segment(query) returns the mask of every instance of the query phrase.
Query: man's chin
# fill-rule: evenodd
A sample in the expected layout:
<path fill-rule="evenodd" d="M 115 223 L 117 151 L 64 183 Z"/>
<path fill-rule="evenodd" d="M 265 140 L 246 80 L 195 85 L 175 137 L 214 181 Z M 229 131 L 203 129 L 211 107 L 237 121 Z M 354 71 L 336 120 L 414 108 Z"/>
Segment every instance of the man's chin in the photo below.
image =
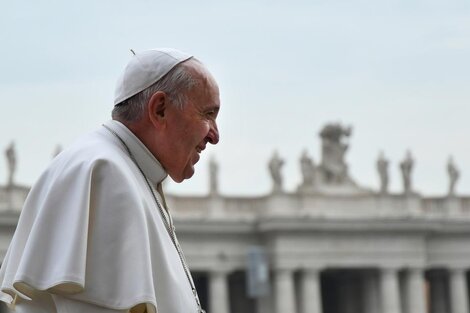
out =
<path fill-rule="evenodd" d="M 195 171 L 194 166 L 189 166 L 191 167 L 186 168 L 183 174 L 183 179 L 181 180 L 185 180 L 190 178 L 194 175 Z"/>
<path fill-rule="evenodd" d="M 194 165 L 189 165 L 185 167 L 181 173 L 181 171 L 175 172 L 171 173 L 173 172 L 168 171 L 168 174 L 174 182 L 179 183 L 183 182 L 183 181 L 188 179 L 192 177 L 193 176 L 195 172 Z"/>
<path fill-rule="evenodd" d="M 189 174 L 185 175 L 184 180 L 191 178 L 194 174 L 194 171 L 193 171 Z"/>

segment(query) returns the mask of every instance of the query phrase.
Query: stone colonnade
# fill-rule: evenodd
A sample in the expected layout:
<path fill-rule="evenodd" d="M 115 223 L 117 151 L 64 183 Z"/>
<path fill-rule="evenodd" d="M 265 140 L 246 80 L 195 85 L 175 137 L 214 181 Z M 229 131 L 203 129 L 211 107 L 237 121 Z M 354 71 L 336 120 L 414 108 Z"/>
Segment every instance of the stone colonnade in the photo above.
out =
<path fill-rule="evenodd" d="M 362 283 L 340 284 L 339 288 L 346 288 L 341 293 L 346 296 L 340 301 L 345 303 L 333 311 L 340 313 L 351 313 L 360 308 L 362 313 L 469 313 L 468 292 L 466 270 L 462 268 L 435 271 L 416 268 L 399 269 L 390 267 L 375 270 L 374 275 L 360 274 Z M 323 270 L 311 268 L 298 271 L 293 269 L 282 268 L 274 270 L 272 277 L 272 299 L 275 313 L 323 313 L 322 296 L 322 277 Z M 210 313 L 230 313 L 229 271 L 214 270 L 208 274 L 208 304 Z M 362 299 L 357 299 L 357 289 L 362 289 Z M 353 303 L 361 300 L 361 307 Z"/>
<path fill-rule="evenodd" d="M 209 300 L 209 304 L 210 312 L 226 313 L 230 313 L 229 299 L 228 282 L 228 271 L 216 270 L 218 271 L 212 271 L 209 276 L 209 293 L 210 291 Z"/>

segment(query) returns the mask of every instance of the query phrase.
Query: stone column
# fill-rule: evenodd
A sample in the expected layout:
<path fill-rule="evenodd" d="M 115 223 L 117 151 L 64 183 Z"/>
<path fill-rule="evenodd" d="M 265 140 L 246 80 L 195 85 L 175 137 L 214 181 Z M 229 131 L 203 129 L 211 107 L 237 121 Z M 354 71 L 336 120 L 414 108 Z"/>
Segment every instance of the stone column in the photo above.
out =
<path fill-rule="evenodd" d="M 318 269 L 307 269 L 301 273 L 301 281 L 300 283 L 302 304 L 301 302 L 301 313 L 322 313 L 322 301 L 321 294 L 320 273 Z"/>
<path fill-rule="evenodd" d="M 295 293 L 294 286 L 293 271 L 288 269 L 277 269 L 275 276 L 275 289 L 276 313 L 296 313 Z"/>
<path fill-rule="evenodd" d="M 382 313 L 401 313 L 400 294 L 398 278 L 398 271 L 393 268 L 383 268 L 381 271 L 381 289 L 382 309 Z"/>
<path fill-rule="evenodd" d="M 450 269 L 450 287 L 451 309 L 452 313 L 469 313 L 468 302 L 467 284 L 465 270 L 461 269 Z"/>
<path fill-rule="evenodd" d="M 426 313 L 425 294 L 425 283 L 423 271 L 422 269 L 415 268 L 407 270 L 406 281 L 406 306 L 407 313 Z"/>
<path fill-rule="evenodd" d="M 209 291 L 210 293 L 209 298 L 209 302 L 210 312 L 221 313 L 230 313 L 229 303 L 228 282 L 227 278 L 228 272 L 220 270 L 215 270 L 210 273 L 210 282 Z"/>

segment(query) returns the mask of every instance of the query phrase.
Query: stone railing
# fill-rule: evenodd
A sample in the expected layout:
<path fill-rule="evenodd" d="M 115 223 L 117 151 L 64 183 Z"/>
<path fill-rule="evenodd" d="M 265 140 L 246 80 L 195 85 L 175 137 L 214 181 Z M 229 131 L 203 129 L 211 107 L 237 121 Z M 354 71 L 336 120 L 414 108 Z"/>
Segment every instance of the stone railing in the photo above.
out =
<path fill-rule="evenodd" d="M 237 219 L 244 218 L 253 219 L 264 216 L 277 216 L 304 217 L 302 216 L 339 218 L 372 217 L 397 217 L 420 216 L 428 218 L 438 218 L 470 216 L 470 197 L 444 197 L 426 198 L 416 194 L 407 195 L 399 194 L 392 194 L 382 195 L 378 194 L 342 195 L 305 195 L 292 193 L 294 194 L 275 194 L 257 197 L 195 197 L 169 196 L 169 202 L 176 216 L 182 218 L 200 217 L 211 218 L 233 218 Z"/>
<path fill-rule="evenodd" d="M 470 217 L 470 197 L 422 197 L 418 194 L 405 195 L 401 194 L 379 194 L 371 192 L 367 193 L 345 195 L 286 193 L 278 193 L 255 197 L 195 196 L 183 196 L 167 195 L 167 201 L 176 218 L 221 219 L 246 219 L 250 220 L 265 216 L 314 217 L 344 218 L 367 217 L 396 217 L 419 216 L 432 218 L 461 217 L 466 216 Z M 19 213 L 30 189 L 22 186 L 0 187 L 0 212 Z"/>
<path fill-rule="evenodd" d="M 14 185 L 16 186 L 12 186 L 4 187 L 0 186 L 0 212 L 20 212 L 23 206 L 25 200 L 29 192 L 30 188 L 23 186 L 18 186 Z"/>

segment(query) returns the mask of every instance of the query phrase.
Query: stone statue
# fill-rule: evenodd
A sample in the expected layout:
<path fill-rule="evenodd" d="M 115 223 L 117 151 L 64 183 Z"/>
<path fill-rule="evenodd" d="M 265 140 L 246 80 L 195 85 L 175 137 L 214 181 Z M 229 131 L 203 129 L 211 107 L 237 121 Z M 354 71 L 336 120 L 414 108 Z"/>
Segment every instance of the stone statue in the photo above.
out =
<path fill-rule="evenodd" d="M 268 166 L 273 182 L 273 192 L 282 192 L 283 178 L 282 179 L 281 169 L 284 164 L 284 160 L 280 159 L 279 155 L 277 151 L 275 151 L 273 155 L 268 164 Z"/>
<path fill-rule="evenodd" d="M 8 175 L 7 186 L 11 187 L 12 186 L 14 185 L 14 176 L 16 169 L 16 162 L 17 164 L 16 158 L 16 154 L 14 142 L 11 142 L 7 149 L 5 150 L 5 154 L 7 159 L 8 171 Z"/>
<path fill-rule="evenodd" d="M 454 196 L 455 194 L 455 186 L 460 176 L 460 173 L 457 167 L 456 167 L 452 156 L 450 156 L 448 160 L 447 169 L 449 177 L 449 186 L 448 195 L 450 196 Z"/>
<path fill-rule="evenodd" d="M 322 140 L 322 158 L 320 167 L 323 182 L 327 184 L 342 184 L 350 181 L 348 174 L 348 168 L 344 158 L 346 152 L 348 148 L 348 144 L 344 142 L 345 138 L 350 136 L 352 132 L 352 127 L 343 127 L 339 124 L 327 124 L 320 133 L 320 136 Z"/>
<path fill-rule="evenodd" d="M 211 157 L 209 161 L 209 194 L 212 195 L 217 195 L 218 193 L 218 173 L 219 167 L 217 163 L 213 157 Z"/>
<path fill-rule="evenodd" d="M 304 150 L 300 159 L 300 163 L 301 171 L 303 179 L 302 186 L 305 187 L 309 187 L 314 185 L 315 181 L 315 168 L 313 160 L 309 157 L 308 152 Z"/>
<path fill-rule="evenodd" d="M 413 159 L 410 151 L 408 150 L 405 158 L 400 164 L 401 173 L 402 173 L 404 192 L 406 194 L 410 194 L 412 191 L 412 183 L 411 176 L 414 164 L 414 160 Z"/>
<path fill-rule="evenodd" d="M 389 162 L 385 157 L 383 151 L 381 151 L 379 155 L 379 157 L 376 164 L 380 180 L 380 192 L 384 194 L 388 193 L 388 189 L 389 179 L 388 170 Z"/>

